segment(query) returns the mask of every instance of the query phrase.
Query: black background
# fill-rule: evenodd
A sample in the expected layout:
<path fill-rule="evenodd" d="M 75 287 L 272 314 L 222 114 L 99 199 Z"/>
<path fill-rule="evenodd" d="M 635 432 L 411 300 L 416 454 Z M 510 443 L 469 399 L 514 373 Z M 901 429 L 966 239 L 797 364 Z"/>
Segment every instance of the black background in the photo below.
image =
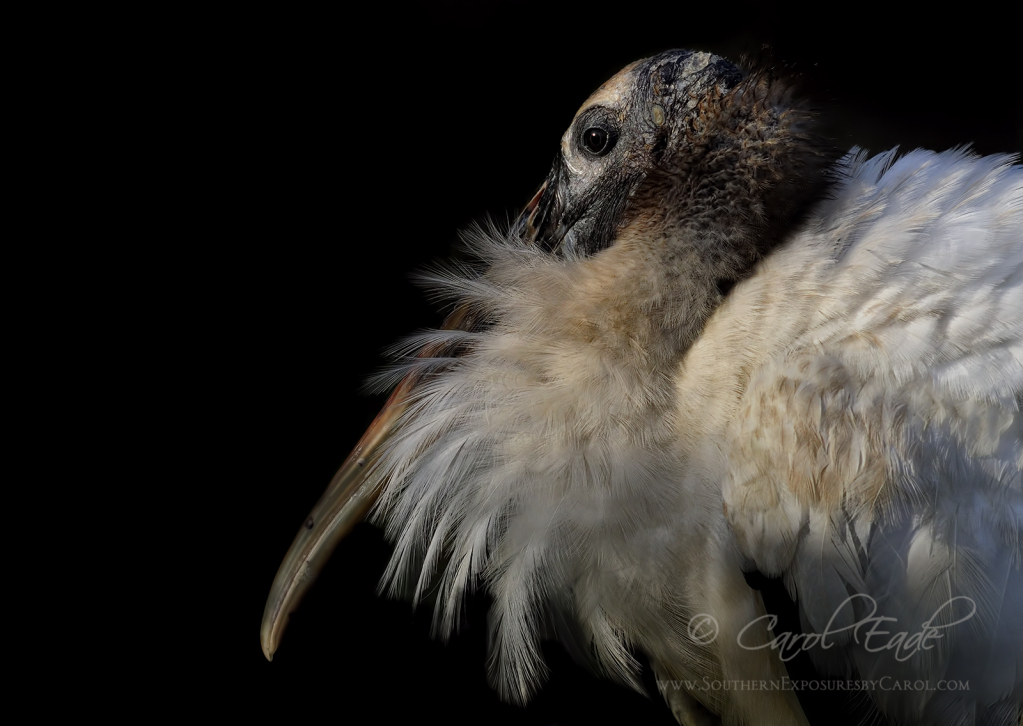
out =
<path fill-rule="evenodd" d="M 265 597 L 284 553 L 312 505 L 383 401 L 360 393 L 361 382 L 384 363 L 379 351 L 400 336 L 439 323 L 444 314 L 410 280 L 411 273 L 450 254 L 459 230 L 490 215 L 500 223 L 516 213 L 541 182 L 575 110 L 604 79 L 635 59 L 677 46 L 707 50 L 734 58 L 770 45 L 775 58 L 802 73 L 839 146 L 948 148 L 970 142 L 981 153 L 1020 150 L 1022 118 L 1013 24 L 981 7 L 953 16 L 904 17 L 848 4 L 819 9 L 827 17 L 726 3 L 562 4 L 441 2 L 414 6 L 378 4 L 312 13 L 292 9 L 190 18 L 170 47 L 160 82 L 168 88 L 166 152 L 173 185 L 169 250 L 181 277 L 168 322 L 179 342 L 171 358 L 187 384 L 168 410 L 185 413 L 189 423 L 167 435 L 174 460 L 188 462 L 176 485 L 186 506 L 178 532 L 182 546 L 170 556 L 180 566 L 165 580 L 169 598 L 188 616 L 191 633 L 169 647 L 182 660 L 180 699 L 203 695 L 202 709 L 220 715 L 295 718 L 302 721 L 593 724 L 619 722 L 674 723 L 663 703 L 588 676 L 556 646 L 544 647 L 552 674 L 528 710 L 501 704 L 485 683 L 485 601 L 471 603 L 462 635 L 445 645 L 428 638 L 430 615 L 374 594 L 390 550 L 377 531 L 363 524 L 342 545 L 290 625 L 273 663 L 264 661 L 257 638 Z M 848 704 L 817 698 L 807 706 L 815 724 L 851 719 Z"/>

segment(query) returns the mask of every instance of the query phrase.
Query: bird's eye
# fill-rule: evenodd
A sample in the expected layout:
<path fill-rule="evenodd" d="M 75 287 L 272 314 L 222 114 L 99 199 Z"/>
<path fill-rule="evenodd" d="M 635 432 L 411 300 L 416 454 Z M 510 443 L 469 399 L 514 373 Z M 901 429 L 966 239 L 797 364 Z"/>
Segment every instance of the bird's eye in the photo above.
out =
<path fill-rule="evenodd" d="M 593 155 L 602 156 L 610 152 L 614 146 L 616 141 L 616 136 L 604 128 L 598 126 L 594 126 L 586 129 L 582 134 L 581 140 L 583 148 Z"/>

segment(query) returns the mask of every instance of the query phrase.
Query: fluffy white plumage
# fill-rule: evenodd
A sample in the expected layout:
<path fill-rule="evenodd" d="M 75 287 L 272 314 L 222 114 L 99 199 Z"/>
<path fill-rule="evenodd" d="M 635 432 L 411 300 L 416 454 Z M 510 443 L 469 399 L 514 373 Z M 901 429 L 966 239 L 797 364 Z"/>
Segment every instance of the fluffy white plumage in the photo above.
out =
<path fill-rule="evenodd" d="M 577 328 L 590 289 L 603 295 L 631 277 L 613 248 L 590 258 L 561 258 L 484 233 L 470 241 L 489 271 L 436 279 L 450 295 L 471 302 L 494 325 L 478 333 L 443 331 L 416 340 L 465 344 L 466 355 L 432 361 L 441 372 L 423 384 L 375 470 L 386 482 L 376 517 L 398 544 L 387 576 L 396 591 L 415 581 L 417 598 L 438 580 L 437 624 L 444 635 L 456 624 L 464 591 L 483 584 L 494 596 L 494 680 L 505 697 L 526 700 L 543 676 L 538 642 L 546 623 L 572 621 L 580 629 L 556 631 L 617 679 L 635 680 L 631 647 L 647 653 L 661 674 L 677 678 L 759 679 L 784 673 L 772 650 L 738 650 L 735 635 L 763 612 L 757 595 L 742 581 L 743 564 L 784 577 L 810 632 L 823 632 L 835 611 L 846 626 L 865 616 L 862 606 L 840 608 L 852 590 L 874 596 L 882 614 L 921 624 L 948 599 L 967 595 L 979 608 L 968 627 L 947 630 L 941 646 L 897 663 L 889 650 L 873 654 L 856 645 L 811 653 L 832 674 L 970 680 L 969 692 L 876 693 L 885 712 L 913 723 L 1011 723 L 1023 698 L 1023 415 L 1023 171 L 1008 158 L 916 151 L 896 160 L 895 151 L 868 159 L 854 152 L 840 162 L 842 180 L 804 225 L 726 297 L 670 379 L 650 369 L 640 331 L 600 349 Z M 730 723 L 792 723 L 792 706 L 784 693 L 691 693 Z M 712 644 L 694 643 L 688 632 L 689 618 L 697 613 L 714 613 L 722 633 Z M 763 628 L 744 640 L 771 638 Z"/>

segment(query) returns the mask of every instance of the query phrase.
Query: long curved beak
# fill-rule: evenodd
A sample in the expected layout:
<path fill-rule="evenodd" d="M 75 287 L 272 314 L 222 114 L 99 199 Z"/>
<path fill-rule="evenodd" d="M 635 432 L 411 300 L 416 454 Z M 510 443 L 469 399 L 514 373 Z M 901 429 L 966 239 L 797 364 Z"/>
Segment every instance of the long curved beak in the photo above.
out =
<path fill-rule="evenodd" d="M 383 445 L 391 435 L 405 410 L 411 393 L 418 381 L 418 375 L 410 374 L 402 380 L 334 477 L 297 534 L 277 572 L 265 606 L 260 633 L 262 650 L 267 659 L 271 660 L 279 645 L 290 614 L 296 609 L 337 546 L 357 523 L 362 521 L 376 500 L 384 482 L 374 472 Z M 442 327 L 446 329 L 460 328 L 470 322 L 468 308 L 459 307 L 448 316 Z M 438 354 L 437 346 L 427 346 L 419 354 L 420 358 Z"/>
<path fill-rule="evenodd" d="M 337 546 L 357 523 L 362 521 L 377 499 L 384 483 L 374 467 L 383 445 L 394 431 L 405 410 L 419 376 L 411 373 L 403 379 L 334 477 L 297 534 L 276 574 L 265 606 L 260 633 L 262 650 L 267 659 L 271 660 L 279 645 L 290 615 L 296 609 Z M 543 239 L 546 227 L 550 226 L 554 204 L 552 176 L 537 192 L 519 217 L 512 231 L 527 244 L 534 244 Z M 450 329 L 472 327 L 471 315 L 467 307 L 459 306 L 447 318 L 441 328 Z M 428 346 L 419 353 L 420 358 L 438 354 L 436 346 Z"/>
<path fill-rule="evenodd" d="M 394 392 L 331 481 L 325 492 L 313 508 L 289 549 L 275 576 L 264 610 L 260 634 L 263 653 L 269 661 L 277 649 L 291 613 L 295 610 L 338 545 L 357 523 L 361 522 L 376 500 L 380 490 L 380 482 L 366 475 L 378 457 L 381 445 L 388 437 L 404 409 L 409 387 L 404 380 Z"/>

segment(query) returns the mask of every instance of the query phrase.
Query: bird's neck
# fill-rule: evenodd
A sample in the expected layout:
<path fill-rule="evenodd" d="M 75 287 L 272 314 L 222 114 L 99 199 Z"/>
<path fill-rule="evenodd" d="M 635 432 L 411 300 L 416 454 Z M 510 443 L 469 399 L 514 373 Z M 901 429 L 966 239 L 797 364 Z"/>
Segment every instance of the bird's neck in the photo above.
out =
<path fill-rule="evenodd" d="M 701 254 L 698 244 L 651 244 L 650 230 L 630 228 L 621 235 L 616 245 L 581 263 L 582 269 L 563 315 L 574 323 L 569 327 L 577 340 L 612 362 L 625 366 L 642 365 L 656 374 L 670 375 L 680 359 L 699 336 L 706 322 L 723 299 L 715 282 L 721 275 Z M 736 280 L 745 275 L 740 271 L 735 271 Z"/>

